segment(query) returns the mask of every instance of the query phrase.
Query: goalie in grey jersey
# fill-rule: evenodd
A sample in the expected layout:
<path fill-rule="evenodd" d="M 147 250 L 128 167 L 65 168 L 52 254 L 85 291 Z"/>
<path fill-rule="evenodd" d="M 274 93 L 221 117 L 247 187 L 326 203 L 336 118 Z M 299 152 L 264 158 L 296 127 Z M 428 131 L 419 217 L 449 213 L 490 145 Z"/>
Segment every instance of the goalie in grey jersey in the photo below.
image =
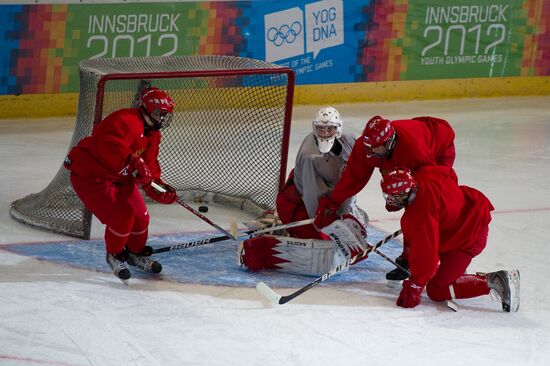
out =
<path fill-rule="evenodd" d="M 288 180 L 276 199 L 277 213 L 283 224 L 299 221 L 315 217 L 319 198 L 329 195 L 340 178 L 356 140 L 353 136 L 342 132 L 343 122 L 338 111 L 332 107 L 323 107 L 315 115 L 312 122 L 313 131 L 305 137 L 297 154 L 295 168 L 290 172 Z M 323 273 L 363 247 L 364 243 L 351 244 L 352 249 L 338 253 L 338 248 L 326 233 L 319 231 L 312 224 L 288 229 L 289 237 L 262 236 L 246 240 L 241 247 L 239 256 L 241 264 L 254 271 L 264 269 L 279 269 L 285 272 L 314 275 Z M 355 203 L 356 197 L 351 197 L 339 208 L 338 215 L 353 214 L 353 219 L 347 223 L 355 222 L 363 228 L 359 231 L 364 232 L 366 214 L 361 214 Z"/>
<path fill-rule="evenodd" d="M 313 132 L 306 136 L 296 156 L 295 168 L 291 171 L 288 179 L 284 187 L 277 197 L 276 204 L 279 217 L 283 224 L 315 217 L 317 209 L 319 198 L 330 194 L 335 185 L 339 180 L 344 169 L 356 139 L 352 135 L 342 133 L 343 122 L 338 111 L 332 107 L 323 107 L 315 115 L 312 122 Z M 312 225 L 307 225 L 287 230 L 291 236 L 298 238 L 309 238 L 328 239 Z M 351 197 L 340 207 L 339 214 L 349 213 L 359 216 L 355 205 L 356 197 Z"/>

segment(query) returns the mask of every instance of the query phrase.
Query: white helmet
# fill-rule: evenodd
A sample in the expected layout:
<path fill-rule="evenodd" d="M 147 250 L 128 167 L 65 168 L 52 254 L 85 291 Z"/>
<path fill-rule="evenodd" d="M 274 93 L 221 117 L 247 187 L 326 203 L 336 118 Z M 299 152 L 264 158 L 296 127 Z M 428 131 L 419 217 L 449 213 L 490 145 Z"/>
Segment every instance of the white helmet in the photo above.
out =
<path fill-rule="evenodd" d="M 314 116 L 312 124 L 314 134 L 317 139 L 319 149 L 321 153 L 326 153 L 330 151 L 334 143 L 335 138 L 339 138 L 341 134 L 343 122 L 339 113 L 334 107 L 323 107 Z"/>

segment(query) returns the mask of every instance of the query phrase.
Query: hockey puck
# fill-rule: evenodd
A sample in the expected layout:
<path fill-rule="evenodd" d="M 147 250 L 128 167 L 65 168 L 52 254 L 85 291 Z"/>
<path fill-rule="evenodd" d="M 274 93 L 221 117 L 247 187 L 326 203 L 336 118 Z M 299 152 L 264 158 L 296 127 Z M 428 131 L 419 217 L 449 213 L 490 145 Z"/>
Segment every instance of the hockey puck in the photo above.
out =
<path fill-rule="evenodd" d="M 203 212 L 204 213 L 208 212 L 208 207 L 206 206 L 199 206 L 198 208 L 199 212 Z"/>

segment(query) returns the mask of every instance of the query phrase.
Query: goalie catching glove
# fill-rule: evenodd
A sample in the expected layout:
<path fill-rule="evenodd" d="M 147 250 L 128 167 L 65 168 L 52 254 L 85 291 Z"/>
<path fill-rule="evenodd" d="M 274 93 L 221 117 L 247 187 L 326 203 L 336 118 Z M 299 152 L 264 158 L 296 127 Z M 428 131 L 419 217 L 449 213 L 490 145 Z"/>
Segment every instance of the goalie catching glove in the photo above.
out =
<path fill-rule="evenodd" d="M 328 235 L 336 245 L 342 263 L 350 259 L 366 250 L 368 246 L 366 239 L 367 235 L 366 230 L 357 218 L 350 214 L 343 214 L 340 220 L 336 220 L 321 230 L 324 234 Z M 366 256 L 360 259 L 361 260 L 368 258 Z"/>

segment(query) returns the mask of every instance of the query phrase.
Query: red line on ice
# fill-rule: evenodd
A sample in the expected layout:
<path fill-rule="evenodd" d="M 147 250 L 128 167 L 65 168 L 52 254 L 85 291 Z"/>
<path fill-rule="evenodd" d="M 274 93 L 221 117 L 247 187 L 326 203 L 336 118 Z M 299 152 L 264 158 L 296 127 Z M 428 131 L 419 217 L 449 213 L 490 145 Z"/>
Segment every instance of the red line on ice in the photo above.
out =
<path fill-rule="evenodd" d="M 18 357 L 5 355 L 0 355 L 0 360 L 5 359 L 3 360 L 19 361 L 38 364 L 44 365 L 63 366 L 77 366 L 77 364 L 70 364 L 62 362 L 54 361 L 41 360 L 22 357 Z"/>
<path fill-rule="evenodd" d="M 545 207 L 547 208 L 532 208 L 522 209 L 500 210 L 496 210 L 492 213 L 494 214 L 501 214 L 522 213 L 538 212 L 545 211 L 550 211 L 550 207 Z M 395 221 L 399 221 L 400 219 L 398 216 L 397 218 L 377 219 L 370 220 L 369 222 L 375 223 L 378 222 Z"/>

